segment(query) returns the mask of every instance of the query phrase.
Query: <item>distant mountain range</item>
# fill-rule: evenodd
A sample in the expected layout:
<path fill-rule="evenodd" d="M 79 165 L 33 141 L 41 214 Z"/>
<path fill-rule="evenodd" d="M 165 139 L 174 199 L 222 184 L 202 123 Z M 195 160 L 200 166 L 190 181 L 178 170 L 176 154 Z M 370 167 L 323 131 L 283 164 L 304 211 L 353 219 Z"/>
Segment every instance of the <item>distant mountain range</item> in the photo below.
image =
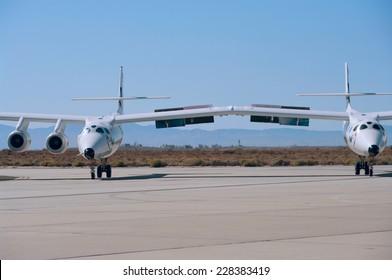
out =
<path fill-rule="evenodd" d="M 292 128 L 276 128 L 260 130 L 236 129 L 219 129 L 210 131 L 199 129 L 186 130 L 178 129 L 156 129 L 155 126 L 143 126 L 135 124 L 128 124 L 123 126 L 124 132 L 123 144 L 136 144 L 144 146 L 157 147 L 165 145 L 175 145 L 179 146 L 188 145 L 195 147 L 202 145 L 238 146 L 239 144 L 243 146 L 277 147 L 294 146 L 345 146 L 341 131 L 320 131 Z M 49 128 L 40 128 L 28 129 L 32 139 L 32 144 L 30 149 L 44 149 L 46 138 L 53 131 L 53 127 Z M 68 125 L 65 131 L 70 143 L 70 147 L 77 147 L 77 136 L 83 127 L 75 125 Z M 15 127 L 0 125 L 0 149 L 8 148 L 7 139 L 9 133 L 13 131 Z M 392 126 L 386 127 L 389 139 L 392 139 Z"/>

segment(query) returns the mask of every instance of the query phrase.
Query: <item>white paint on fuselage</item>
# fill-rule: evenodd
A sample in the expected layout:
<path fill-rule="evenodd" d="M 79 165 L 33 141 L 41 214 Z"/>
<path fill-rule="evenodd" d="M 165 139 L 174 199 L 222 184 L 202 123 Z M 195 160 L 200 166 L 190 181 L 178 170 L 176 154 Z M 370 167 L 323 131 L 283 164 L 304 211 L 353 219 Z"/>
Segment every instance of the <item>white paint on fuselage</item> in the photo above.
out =
<path fill-rule="evenodd" d="M 387 141 L 387 137 L 384 129 L 377 119 L 370 117 L 365 114 L 361 114 L 358 116 L 352 117 L 349 122 L 344 122 L 343 127 L 343 133 L 344 139 L 348 146 L 352 151 L 360 156 L 375 156 L 369 153 L 369 149 L 373 146 L 378 146 L 379 150 L 377 154 L 379 154 L 385 149 Z"/>
<path fill-rule="evenodd" d="M 92 149 L 94 152 L 94 159 L 100 159 L 107 158 L 116 152 L 121 144 L 123 136 L 123 132 L 120 125 L 113 125 L 114 121 L 113 116 L 104 116 L 106 117 L 92 118 L 86 120 L 86 124 L 82 131 L 78 137 L 78 146 L 79 152 L 84 156 L 85 149 Z"/>

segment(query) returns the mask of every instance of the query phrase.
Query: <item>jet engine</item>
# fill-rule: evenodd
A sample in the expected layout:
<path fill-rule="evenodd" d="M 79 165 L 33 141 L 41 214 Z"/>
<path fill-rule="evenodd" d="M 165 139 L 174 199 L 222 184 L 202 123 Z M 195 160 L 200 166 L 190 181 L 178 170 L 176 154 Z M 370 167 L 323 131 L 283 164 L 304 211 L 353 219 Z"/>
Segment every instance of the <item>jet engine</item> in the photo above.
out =
<path fill-rule="evenodd" d="M 46 143 L 46 147 L 49 152 L 53 154 L 61 154 L 65 152 L 67 150 L 68 146 L 68 139 L 65 134 L 59 133 L 53 132 L 55 133 L 51 133 L 47 138 Z"/>
<path fill-rule="evenodd" d="M 28 132 L 27 131 L 23 131 L 15 130 L 8 136 L 8 144 L 9 148 L 13 151 L 21 152 L 25 151 L 30 147 L 31 143 L 31 138 Z"/>

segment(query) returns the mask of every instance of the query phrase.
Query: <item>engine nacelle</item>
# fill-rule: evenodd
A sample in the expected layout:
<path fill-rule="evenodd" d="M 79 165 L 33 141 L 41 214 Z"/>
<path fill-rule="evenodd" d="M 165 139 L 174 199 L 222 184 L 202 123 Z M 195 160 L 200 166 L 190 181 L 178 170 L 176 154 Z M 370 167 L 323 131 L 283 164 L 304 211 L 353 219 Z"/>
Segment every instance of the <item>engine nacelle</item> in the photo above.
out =
<path fill-rule="evenodd" d="M 14 130 L 8 137 L 8 144 L 9 148 L 13 151 L 21 152 L 25 151 L 30 147 L 31 143 L 31 138 L 28 132 L 26 131 L 22 131 Z"/>
<path fill-rule="evenodd" d="M 68 146 L 68 139 L 65 134 L 57 133 L 53 132 L 55 133 L 51 133 L 47 138 L 46 143 L 46 147 L 49 152 L 53 154 L 61 154 L 65 152 L 67 150 Z"/>

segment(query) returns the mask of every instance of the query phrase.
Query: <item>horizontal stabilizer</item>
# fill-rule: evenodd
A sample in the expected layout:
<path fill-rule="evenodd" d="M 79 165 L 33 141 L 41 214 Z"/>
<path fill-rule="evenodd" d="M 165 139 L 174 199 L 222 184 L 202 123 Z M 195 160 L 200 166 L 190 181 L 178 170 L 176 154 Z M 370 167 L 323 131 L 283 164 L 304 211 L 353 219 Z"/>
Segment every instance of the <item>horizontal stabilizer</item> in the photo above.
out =
<path fill-rule="evenodd" d="M 300 93 L 302 94 L 296 94 L 299 96 L 319 96 L 336 97 L 343 96 L 341 97 L 354 96 L 379 96 L 392 95 L 392 93 L 330 93 L 312 94 L 304 94 Z"/>
<path fill-rule="evenodd" d="M 250 120 L 252 122 L 273 123 L 277 123 L 281 125 L 302 126 L 309 126 L 309 119 L 307 118 L 290 118 L 286 117 L 266 116 L 259 116 L 251 115 Z M 277 105 L 253 104 L 252 104 L 251 106 L 253 107 L 260 108 L 272 108 L 281 109 L 302 110 L 310 110 L 310 108 L 308 107 L 283 106 Z"/>
<path fill-rule="evenodd" d="M 156 99 L 170 99 L 170 97 L 164 96 L 156 96 L 154 97 L 107 97 L 89 98 L 73 98 L 72 101 L 111 101 L 109 100 L 117 101 L 136 100 Z"/>
<path fill-rule="evenodd" d="M 156 128 L 163 128 L 180 127 L 188 125 L 206 123 L 213 123 L 214 121 L 214 117 L 212 116 L 204 116 L 202 117 L 194 117 L 186 118 L 174 119 L 160 120 L 156 121 Z M 196 106 L 180 107 L 176 108 L 160 109 L 155 110 L 155 112 L 162 112 L 177 111 L 181 110 L 200 109 L 211 108 L 214 106 L 210 105 L 199 105 L 201 106 Z"/>

